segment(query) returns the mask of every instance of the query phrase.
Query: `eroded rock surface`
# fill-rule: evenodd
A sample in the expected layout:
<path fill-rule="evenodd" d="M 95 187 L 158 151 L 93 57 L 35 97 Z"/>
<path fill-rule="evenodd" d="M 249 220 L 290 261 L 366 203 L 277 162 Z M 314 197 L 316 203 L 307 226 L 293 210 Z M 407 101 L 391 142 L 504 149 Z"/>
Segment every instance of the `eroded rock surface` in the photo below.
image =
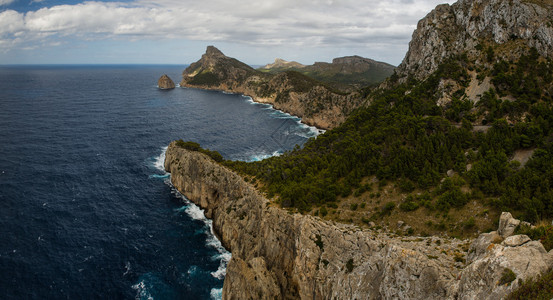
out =
<path fill-rule="evenodd" d="M 537 48 L 539 54 L 545 57 L 552 57 L 553 51 L 553 2 L 548 0 L 527 1 L 523 0 L 460 0 L 452 5 L 444 4 L 438 6 L 424 18 L 420 20 L 409 44 L 409 50 L 397 71 L 400 77 L 410 75 L 418 79 L 423 79 L 433 72 L 437 70 L 438 66 L 448 58 L 463 53 L 467 53 L 469 57 L 479 57 L 491 43 L 502 45 L 514 45 L 498 55 L 507 60 L 518 57 L 522 54 L 519 50 L 526 49 L 520 45 Z M 477 61 L 478 65 L 486 61 Z"/>

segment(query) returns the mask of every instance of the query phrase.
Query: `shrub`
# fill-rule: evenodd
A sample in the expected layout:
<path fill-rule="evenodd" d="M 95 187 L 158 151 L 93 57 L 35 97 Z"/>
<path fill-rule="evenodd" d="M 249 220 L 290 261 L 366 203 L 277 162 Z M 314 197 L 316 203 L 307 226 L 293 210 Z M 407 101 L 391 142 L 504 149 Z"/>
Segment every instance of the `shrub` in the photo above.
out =
<path fill-rule="evenodd" d="M 513 281 L 516 279 L 516 275 L 511 269 L 507 268 L 505 268 L 503 272 L 499 281 L 499 284 L 502 285 L 506 284 L 510 285 L 512 281 Z"/>
<path fill-rule="evenodd" d="M 328 213 L 326 206 L 322 206 L 320 209 L 320 215 L 323 217 L 325 217 Z"/>
<path fill-rule="evenodd" d="M 316 237 L 315 244 L 319 247 L 321 251 L 324 251 L 323 246 L 324 248 L 324 244 L 323 244 L 321 235 L 317 234 Z"/>
<path fill-rule="evenodd" d="M 212 151 L 208 149 L 203 149 L 200 145 L 200 144 L 190 141 L 185 142 L 181 139 L 176 142 L 176 143 L 179 147 L 192 151 L 196 151 L 205 154 L 217 162 L 223 162 L 224 160 L 223 156 L 217 151 Z"/>
<path fill-rule="evenodd" d="M 407 212 L 416 210 L 419 208 L 419 204 L 412 200 L 412 196 L 411 198 L 407 198 L 406 201 L 402 202 L 399 206 L 400 209 Z"/>
<path fill-rule="evenodd" d="M 507 299 L 511 300 L 534 299 L 553 299 L 553 269 L 552 269 L 538 277 L 524 282 L 521 286 L 510 294 Z"/>
<path fill-rule="evenodd" d="M 382 207 L 381 214 L 383 215 L 387 214 L 387 215 L 391 214 L 391 213 L 395 207 L 396 206 L 394 202 L 388 202 Z"/>
<path fill-rule="evenodd" d="M 349 259 L 346 264 L 346 273 L 351 273 L 354 268 L 354 264 L 353 259 Z"/>
<path fill-rule="evenodd" d="M 553 248 L 553 225 L 540 226 L 533 228 L 529 226 L 522 225 L 517 228 L 517 234 L 524 234 L 528 236 L 533 240 L 540 240 L 546 250 L 549 251 Z"/>

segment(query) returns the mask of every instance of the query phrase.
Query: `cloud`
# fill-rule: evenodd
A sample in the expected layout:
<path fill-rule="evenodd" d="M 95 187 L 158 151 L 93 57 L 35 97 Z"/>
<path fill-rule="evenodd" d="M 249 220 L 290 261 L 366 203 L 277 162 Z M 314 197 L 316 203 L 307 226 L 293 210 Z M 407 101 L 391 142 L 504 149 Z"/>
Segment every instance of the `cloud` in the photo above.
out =
<path fill-rule="evenodd" d="M 0 48 L 29 47 L 29 44 L 43 42 L 45 38 L 53 42 L 68 36 L 84 39 L 180 39 L 214 41 L 261 45 L 283 45 L 290 44 L 309 47 L 334 46 L 337 42 L 342 47 L 368 47 L 372 44 L 387 45 L 407 44 L 416 25 L 417 21 L 443 0 L 392 0 L 388 1 L 372 0 L 270 0 L 260 1 L 238 0 L 234 1 L 218 0 L 193 1 L 187 0 L 137 0 L 133 2 L 85 2 L 73 5 L 60 5 L 22 13 L 10 10 L 0 13 Z M 0 0 L 1 6 L 15 0 Z"/>
<path fill-rule="evenodd" d="M 11 4 L 12 3 L 16 1 L 14 0 L 0 0 L 0 6 L 3 6 Z"/>

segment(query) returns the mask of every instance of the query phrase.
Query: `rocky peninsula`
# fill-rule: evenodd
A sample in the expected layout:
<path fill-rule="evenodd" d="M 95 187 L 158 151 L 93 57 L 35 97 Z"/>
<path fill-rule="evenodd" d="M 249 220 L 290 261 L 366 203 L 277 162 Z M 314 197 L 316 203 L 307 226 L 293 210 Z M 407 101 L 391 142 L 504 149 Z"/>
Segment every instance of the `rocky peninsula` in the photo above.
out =
<path fill-rule="evenodd" d="M 213 46 L 208 46 L 206 52 L 202 56 L 200 60 L 192 64 L 184 70 L 180 86 L 224 91 L 243 94 L 251 97 L 256 102 L 272 104 L 275 108 L 291 114 L 300 117 L 304 123 L 324 129 L 331 129 L 342 123 L 353 110 L 363 104 L 365 100 L 357 92 L 351 93 L 345 93 L 331 89 L 320 82 L 295 71 L 286 71 L 275 74 L 263 73 L 233 58 L 225 56 L 220 50 Z"/>
<path fill-rule="evenodd" d="M 525 235 L 512 235 L 520 222 L 507 213 L 502 214 L 498 231 L 482 234 L 473 242 L 435 237 L 395 237 L 379 230 L 361 229 L 354 226 L 325 221 L 316 217 L 289 212 L 274 205 L 253 186 L 238 175 L 201 153 L 180 148 L 174 141 L 166 151 L 165 170 L 171 173 L 171 182 L 182 194 L 205 210 L 206 216 L 212 219 L 215 233 L 232 253 L 223 290 L 223 299 L 475 299 L 501 299 L 518 287 L 522 281 L 541 273 L 553 266 L 553 251 L 547 252 L 539 241 L 532 241 Z M 506 272 L 514 277 L 505 278 Z M 465 261 L 456 257 L 466 257 Z"/>

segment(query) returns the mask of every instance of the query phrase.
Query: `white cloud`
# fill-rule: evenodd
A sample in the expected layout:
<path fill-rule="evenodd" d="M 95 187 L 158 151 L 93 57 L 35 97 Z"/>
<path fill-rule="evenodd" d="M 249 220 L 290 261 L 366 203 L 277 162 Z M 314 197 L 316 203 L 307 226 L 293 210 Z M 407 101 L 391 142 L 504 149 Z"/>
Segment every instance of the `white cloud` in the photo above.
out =
<path fill-rule="evenodd" d="M 138 0 L 130 3 L 108 2 L 88 2 L 72 5 L 60 5 L 23 13 L 8 10 L 0 13 L 0 48 L 15 48 L 18 43 L 28 48 L 31 43 L 50 39 L 50 43 L 68 36 L 85 39 L 100 39 L 123 38 L 135 39 L 172 39 L 179 38 L 193 40 L 218 41 L 263 45 L 283 45 L 290 44 L 309 47 L 333 46 L 361 48 L 385 44 L 392 45 L 406 45 L 416 25 L 417 21 L 443 0 L 393 0 L 387 1 L 367 0 L 363 1 L 353 0 L 270 0 L 260 1 L 238 0 L 233 1 L 223 0 L 186 1 L 180 0 Z M 0 5 L 4 5 L 15 0 L 0 0 Z"/>
<path fill-rule="evenodd" d="M 14 0 L 0 0 L 0 6 L 3 6 L 11 4 L 12 3 L 16 1 Z"/>

